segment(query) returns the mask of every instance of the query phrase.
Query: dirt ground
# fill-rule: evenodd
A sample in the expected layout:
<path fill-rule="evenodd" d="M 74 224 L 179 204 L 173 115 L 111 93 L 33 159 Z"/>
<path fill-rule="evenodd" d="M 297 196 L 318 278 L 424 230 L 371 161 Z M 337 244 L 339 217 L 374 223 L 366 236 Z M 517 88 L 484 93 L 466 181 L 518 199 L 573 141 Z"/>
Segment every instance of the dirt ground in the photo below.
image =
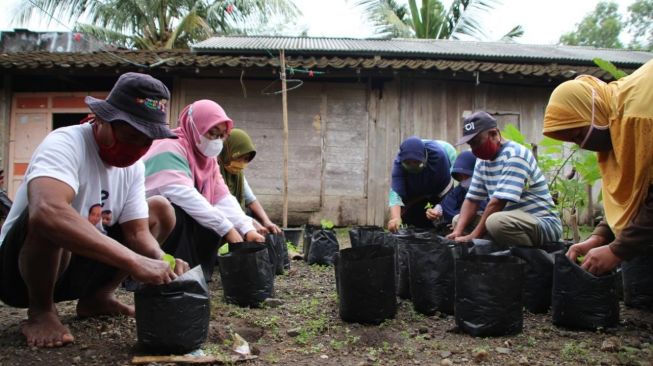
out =
<path fill-rule="evenodd" d="M 209 338 L 203 349 L 207 354 L 228 355 L 232 353 L 230 331 L 236 332 L 248 341 L 258 356 L 256 360 L 238 363 L 242 365 L 452 365 L 482 364 L 487 365 L 653 365 L 653 314 L 622 307 L 620 324 L 617 328 L 594 332 L 571 331 L 552 326 L 550 314 L 536 315 L 525 313 L 523 332 L 515 337 L 476 338 L 456 332 L 453 316 L 437 316 L 427 317 L 415 312 L 410 301 L 402 300 L 395 318 L 376 326 L 344 323 L 339 317 L 333 267 L 308 266 L 302 261 L 293 261 L 291 271 L 275 279 L 276 298 L 280 300 L 279 304 L 259 309 L 240 308 L 223 302 L 220 280 L 217 270 L 211 283 L 212 303 Z M 81 319 L 75 317 L 75 302 L 59 303 L 59 311 L 64 323 L 68 325 L 76 339 L 74 344 L 55 349 L 26 348 L 18 327 L 26 314 L 26 310 L 10 308 L 0 304 L 0 365 L 129 365 L 134 355 L 145 355 L 137 345 L 135 319 L 124 317 Z M 119 290 L 119 297 L 133 304 L 133 294 Z"/>

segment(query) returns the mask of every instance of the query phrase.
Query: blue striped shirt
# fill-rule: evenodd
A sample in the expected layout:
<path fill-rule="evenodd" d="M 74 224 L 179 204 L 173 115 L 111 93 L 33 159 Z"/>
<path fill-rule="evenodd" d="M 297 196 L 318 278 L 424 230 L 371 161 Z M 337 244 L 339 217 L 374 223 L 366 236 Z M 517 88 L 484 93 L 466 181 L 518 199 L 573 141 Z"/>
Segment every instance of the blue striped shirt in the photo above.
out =
<path fill-rule="evenodd" d="M 509 141 L 502 146 L 497 157 L 491 161 L 478 159 L 474 171 L 473 177 L 466 198 L 476 201 L 482 201 L 489 197 L 507 201 L 504 211 L 519 210 L 533 215 L 538 219 L 544 242 L 551 242 L 560 240 L 562 233 L 562 225 L 549 191 L 546 179 L 540 170 L 535 159 L 530 150 L 515 142 Z"/>

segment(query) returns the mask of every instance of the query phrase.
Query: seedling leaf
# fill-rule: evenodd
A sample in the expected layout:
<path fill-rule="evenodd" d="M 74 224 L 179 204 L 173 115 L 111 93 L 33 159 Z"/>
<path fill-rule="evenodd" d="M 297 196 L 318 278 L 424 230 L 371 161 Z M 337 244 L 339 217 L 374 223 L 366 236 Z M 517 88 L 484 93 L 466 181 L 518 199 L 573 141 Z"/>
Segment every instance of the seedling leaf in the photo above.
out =
<path fill-rule="evenodd" d="M 176 263 L 175 257 L 171 255 L 166 253 L 163 257 L 162 260 L 166 261 L 169 265 L 172 271 L 176 270 L 175 269 Z"/>

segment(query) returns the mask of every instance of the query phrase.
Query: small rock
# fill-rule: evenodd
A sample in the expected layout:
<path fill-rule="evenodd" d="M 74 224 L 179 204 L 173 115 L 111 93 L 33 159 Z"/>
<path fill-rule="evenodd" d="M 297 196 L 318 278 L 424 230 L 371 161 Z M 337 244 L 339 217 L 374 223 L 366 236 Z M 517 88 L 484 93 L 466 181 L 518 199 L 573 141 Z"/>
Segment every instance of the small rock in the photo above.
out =
<path fill-rule="evenodd" d="M 444 359 L 445 359 L 451 356 L 452 354 L 452 352 L 448 351 L 441 351 L 439 355 Z"/>
<path fill-rule="evenodd" d="M 615 337 L 611 337 L 604 340 L 601 345 L 601 351 L 611 352 L 615 352 L 619 350 L 620 346 L 619 345 L 619 340 L 614 338 Z"/>
<path fill-rule="evenodd" d="M 489 353 L 484 349 L 476 349 L 472 351 L 472 355 L 475 362 L 480 363 L 486 361 L 489 357 Z"/>
<path fill-rule="evenodd" d="M 76 356 L 73 358 L 73 362 L 75 363 L 79 363 L 81 362 L 81 358 L 80 356 Z"/>
<path fill-rule="evenodd" d="M 294 328 L 287 330 L 287 335 L 291 337 L 295 337 L 299 335 L 301 332 L 301 328 Z"/>
<path fill-rule="evenodd" d="M 81 344 L 80 347 L 81 350 L 85 350 L 89 348 L 90 347 L 86 344 Z"/>
<path fill-rule="evenodd" d="M 356 364 L 358 365 L 355 366 L 368 366 L 368 363 L 364 361 L 362 361 Z"/>
<path fill-rule="evenodd" d="M 453 366 L 453 362 L 449 359 L 447 358 L 445 358 L 441 360 L 440 363 L 441 366 Z"/>
<path fill-rule="evenodd" d="M 519 358 L 519 365 L 520 365 L 524 366 L 529 365 L 529 361 L 527 357 L 525 356 L 523 356 Z"/>
<path fill-rule="evenodd" d="M 424 334 L 423 339 L 428 340 L 432 339 L 432 336 L 429 334 Z"/>
<path fill-rule="evenodd" d="M 284 304 L 284 303 L 281 299 L 273 298 L 267 298 L 264 300 L 264 304 L 271 308 L 275 308 L 280 306 Z"/>
<path fill-rule="evenodd" d="M 424 326 L 418 328 L 418 333 L 420 334 L 424 334 L 428 333 L 429 330 L 428 327 Z"/>
<path fill-rule="evenodd" d="M 367 361 L 371 363 L 375 363 L 377 360 L 378 359 L 374 356 L 370 355 L 367 357 Z"/>
<path fill-rule="evenodd" d="M 469 359 L 465 358 L 462 358 L 461 361 L 462 363 L 466 363 L 469 362 Z"/>
<path fill-rule="evenodd" d="M 497 353 L 504 354 L 508 354 L 512 351 L 508 348 L 502 347 L 496 347 L 495 350 Z"/>
<path fill-rule="evenodd" d="M 413 360 L 413 364 L 418 365 L 420 364 L 420 361 L 418 360 Z"/>
<path fill-rule="evenodd" d="M 324 354 L 323 354 L 319 357 L 322 359 L 328 359 L 329 357 L 328 355 Z"/>

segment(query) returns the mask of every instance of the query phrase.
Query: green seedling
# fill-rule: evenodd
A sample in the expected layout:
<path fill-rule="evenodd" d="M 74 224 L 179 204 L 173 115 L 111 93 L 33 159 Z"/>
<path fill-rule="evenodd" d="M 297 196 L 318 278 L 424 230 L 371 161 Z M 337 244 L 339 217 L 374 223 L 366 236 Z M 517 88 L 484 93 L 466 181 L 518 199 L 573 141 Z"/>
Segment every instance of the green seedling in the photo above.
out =
<path fill-rule="evenodd" d="M 166 261 L 169 265 L 172 271 L 176 270 L 175 269 L 176 263 L 175 257 L 169 254 L 164 254 L 162 260 Z"/>
<path fill-rule="evenodd" d="M 578 264 L 582 264 L 584 262 L 585 256 L 583 255 L 579 256 L 576 259 L 576 260 Z"/>
<path fill-rule="evenodd" d="M 333 228 L 334 227 L 334 223 L 330 220 L 326 219 L 322 219 L 320 222 L 322 229 L 327 230 L 329 230 Z"/>
<path fill-rule="evenodd" d="M 218 250 L 218 254 L 220 255 L 224 255 L 228 253 L 229 252 L 229 248 L 228 244 L 223 244 Z"/>
<path fill-rule="evenodd" d="M 290 241 L 286 241 L 286 245 L 289 251 L 298 252 L 298 250 L 296 246 Z"/>
<path fill-rule="evenodd" d="M 424 208 L 425 209 L 430 209 L 434 207 L 431 203 L 432 202 L 427 202 L 427 203 Z"/>

